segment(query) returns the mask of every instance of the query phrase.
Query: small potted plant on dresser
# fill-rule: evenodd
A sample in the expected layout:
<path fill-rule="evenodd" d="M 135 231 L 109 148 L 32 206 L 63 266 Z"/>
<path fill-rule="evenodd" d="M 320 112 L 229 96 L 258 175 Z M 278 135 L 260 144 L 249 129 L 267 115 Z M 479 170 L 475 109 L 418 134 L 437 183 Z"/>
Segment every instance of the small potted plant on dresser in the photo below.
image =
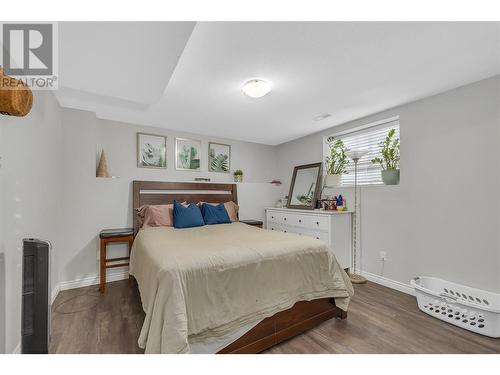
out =
<path fill-rule="evenodd" d="M 324 186 L 337 187 L 341 186 L 342 174 L 347 173 L 346 168 L 349 162 L 346 154 L 347 150 L 342 140 L 332 138 L 334 139 L 329 140 L 330 155 L 326 157 L 325 164 L 326 162 L 326 173 Z"/>
<path fill-rule="evenodd" d="M 381 165 L 382 169 L 381 174 L 382 180 L 385 185 L 398 185 L 400 180 L 400 171 L 399 167 L 400 155 L 400 139 L 398 138 L 393 139 L 395 133 L 395 129 L 391 129 L 388 133 L 384 141 L 379 144 L 382 148 L 381 153 L 381 157 L 372 158 L 372 163 Z"/>
<path fill-rule="evenodd" d="M 233 172 L 234 180 L 236 182 L 243 182 L 243 171 L 239 169 L 238 169 Z"/>

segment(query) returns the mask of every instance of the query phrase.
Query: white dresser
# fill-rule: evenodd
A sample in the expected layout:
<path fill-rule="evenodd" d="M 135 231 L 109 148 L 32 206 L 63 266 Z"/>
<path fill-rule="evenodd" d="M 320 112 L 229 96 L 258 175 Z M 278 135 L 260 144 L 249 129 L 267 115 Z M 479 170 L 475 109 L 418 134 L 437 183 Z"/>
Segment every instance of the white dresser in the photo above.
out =
<path fill-rule="evenodd" d="M 306 210 L 282 208 L 266 207 L 266 229 L 300 234 L 313 237 L 321 240 L 327 243 L 333 251 L 340 265 L 345 269 L 349 268 L 351 263 L 352 227 L 352 211 L 339 212 L 333 211 L 311 210 Z"/>

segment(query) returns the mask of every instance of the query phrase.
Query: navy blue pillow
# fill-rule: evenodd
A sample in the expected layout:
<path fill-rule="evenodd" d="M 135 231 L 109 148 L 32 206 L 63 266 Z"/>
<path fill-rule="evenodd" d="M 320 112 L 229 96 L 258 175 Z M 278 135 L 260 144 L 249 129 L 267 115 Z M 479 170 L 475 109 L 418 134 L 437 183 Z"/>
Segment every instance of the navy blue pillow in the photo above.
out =
<path fill-rule="evenodd" d="M 223 203 L 215 206 L 207 203 L 203 203 L 201 209 L 201 210 L 205 224 L 209 225 L 216 224 L 222 224 L 231 223 L 231 221 Z"/>
<path fill-rule="evenodd" d="M 196 227 L 205 225 L 201 212 L 199 208 L 196 204 L 192 203 L 187 207 L 174 200 L 173 211 L 173 223 L 175 228 L 185 228 Z"/>

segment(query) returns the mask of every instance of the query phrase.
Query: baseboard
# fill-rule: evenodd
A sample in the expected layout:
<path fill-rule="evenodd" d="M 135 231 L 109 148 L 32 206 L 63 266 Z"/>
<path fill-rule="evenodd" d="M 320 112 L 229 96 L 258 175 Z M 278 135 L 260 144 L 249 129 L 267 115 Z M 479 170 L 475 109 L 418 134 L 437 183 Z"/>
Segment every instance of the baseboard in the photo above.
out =
<path fill-rule="evenodd" d="M 56 298 L 60 291 L 60 284 L 57 284 L 54 288 L 51 293 L 51 304 L 53 304 Z"/>
<path fill-rule="evenodd" d="M 12 354 L 21 354 L 21 343 L 20 340 L 12 352 Z"/>
<path fill-rule="evenodd" d="M 78 288 L 90 286 L 99 284 L 99 275 L 94 275 L 96 276 L 92 276 L 74 280 L 61 282 L 59 285 L 59 290 L 65 290 Z M 129 275 L 128 270 L 118 272 L 108 273 L 106 279 L 107 282 L 120 281 L 118 280 L 128 279 Z"/>
<path fill-rule="evenodd" d="M 394 280 L 381 276 L 370 273 L 365 271 L 361 271 L 361 273 L 366 279 L 370 281 L 387 287 L 393 289 L 397 290 L 410 295 L 415 295 L 414 289 L 410 285 Z"/>
<path fill-rule="evenodd" d="M 74 280 L 62 282 L 56 285 L 52 291 L 51 296 L 51 303 L 53 303 L 60 291 L 90 286 L 99 284 L 100 280 L 98 275 L 94 275 L 96 276 L 92 276 Z M 107 274 L 106 281 L 110 282 L 128 279 L 129 275 L 128 269 L 123 271 L 115 272 Z"/>

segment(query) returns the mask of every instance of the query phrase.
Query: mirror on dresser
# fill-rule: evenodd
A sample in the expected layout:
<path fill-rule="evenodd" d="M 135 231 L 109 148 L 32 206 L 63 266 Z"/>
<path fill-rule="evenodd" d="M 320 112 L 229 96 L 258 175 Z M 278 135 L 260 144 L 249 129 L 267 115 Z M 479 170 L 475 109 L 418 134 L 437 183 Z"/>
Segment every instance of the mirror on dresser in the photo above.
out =
<path fill-rule="evenodd" d="M 298 166 L 294 168 L 287 207 L 289 208 L 302 209 L 315 209 L 318 193 L 318 189 L 321 180 L 322 166 L 322 162 Z"/>

